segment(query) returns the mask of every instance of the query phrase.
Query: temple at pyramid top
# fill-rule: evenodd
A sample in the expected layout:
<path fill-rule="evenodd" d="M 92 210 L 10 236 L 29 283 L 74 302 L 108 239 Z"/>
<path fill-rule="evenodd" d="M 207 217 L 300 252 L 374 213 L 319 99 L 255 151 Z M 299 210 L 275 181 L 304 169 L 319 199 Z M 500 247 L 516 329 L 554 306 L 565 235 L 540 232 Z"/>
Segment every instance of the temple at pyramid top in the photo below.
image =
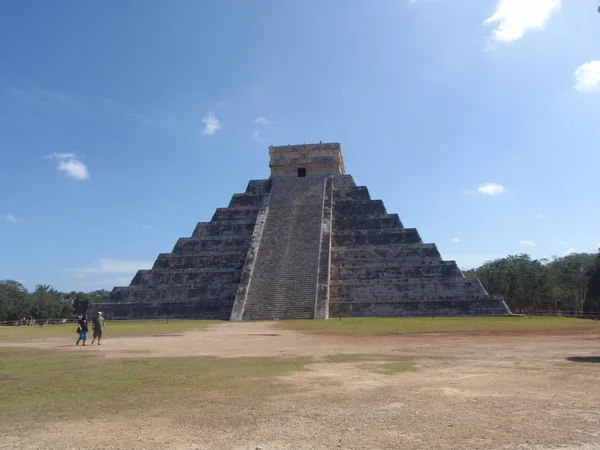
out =
<path fill-rule="evenodd" d="M 159 254 L 152 268 L 138 271 L 129 286 L 114 288 L 106 304 L 90 306 L 89 314 L 101 308 L 107 319 L 150 318 L 193 318 L 243 320 L 319 319 L 343 316 L 409 316 L 506 315 L 510 313 L 502 297 L 488 294 L 478 279 L 465 277 L 454 261 L 444 261 L 434 243 L 424 243 L 416 228 L 405 227 L 398 215 L 387 211 L 382 200 L 372 199 L 367 187 L 358 185 L 345 170 L 340 143 L 269 146 L 271 176 L 267 179 L 250 180 L 244 193 L 234 194 L 226 207 L 218 207 L 210 220 L 197 223 L 190 237 L 179 238 L 170 252 Z"/>
<path fill-rule="evenodd" d="M 319 143 L 317 144 L 310 144 L 279 146 L 269 146 L 271 176 L 294 176 L 301 177 L 326 174 L 337 175 L 341 175 L 345 174 L 343 157 L 340 143 Z"/>

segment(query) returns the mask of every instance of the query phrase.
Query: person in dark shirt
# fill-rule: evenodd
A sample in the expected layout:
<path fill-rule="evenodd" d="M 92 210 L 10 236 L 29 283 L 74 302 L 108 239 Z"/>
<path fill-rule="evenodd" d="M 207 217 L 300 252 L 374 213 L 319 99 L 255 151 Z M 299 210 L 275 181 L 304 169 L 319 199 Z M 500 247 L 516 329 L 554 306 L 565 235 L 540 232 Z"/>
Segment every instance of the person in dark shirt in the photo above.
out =
<path fill-rule="evenodd" d="M 88 326 L 87 317 L 84 313 L 84 315 L 82 315 L 78 322 L 79 327 L 79 337 L 77 341 L 76 340 L 76 345 L 79 345 L 79 341 L 83 341 L 83 346 L 87 345 L 86 344 L 87 337 L 88 331 Z"/>

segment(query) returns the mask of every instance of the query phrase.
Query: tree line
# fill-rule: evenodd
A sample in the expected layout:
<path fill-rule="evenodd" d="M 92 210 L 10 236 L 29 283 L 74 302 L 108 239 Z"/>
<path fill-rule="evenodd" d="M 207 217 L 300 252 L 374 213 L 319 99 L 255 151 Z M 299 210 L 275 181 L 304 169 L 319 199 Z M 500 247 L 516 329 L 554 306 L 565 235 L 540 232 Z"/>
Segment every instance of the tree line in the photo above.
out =
<path fill-rule="evenodd" d="M 11 321 L 27 319 L 55 319 L 70 318 L 75 315 L 85 313 L 90 303 L 104 303 L 108 297 L 109 291 L 102 289 L 87 293 L 74 291 L 67 293 L 60 292 L 48 285 L 37 285 L 34 291 L 29 292 L 22 283 L 12 280 L 0 281 L 0 321 Z"/>
<path fill-rule="evenodd" d="M 527 254 L 510 255 L 506 257 L 487 262 L 475 269 L 464 271 L 466 277 L 478 277 L 488 293 L 502 295 L 513 313 L 536 313 L 540 314 L 572 313 L 580 315 L 586 313 L 600 313 L 600 253 L 573 253 L 563 257 L 554 257 L 547 259 L 533 259 Z"/>

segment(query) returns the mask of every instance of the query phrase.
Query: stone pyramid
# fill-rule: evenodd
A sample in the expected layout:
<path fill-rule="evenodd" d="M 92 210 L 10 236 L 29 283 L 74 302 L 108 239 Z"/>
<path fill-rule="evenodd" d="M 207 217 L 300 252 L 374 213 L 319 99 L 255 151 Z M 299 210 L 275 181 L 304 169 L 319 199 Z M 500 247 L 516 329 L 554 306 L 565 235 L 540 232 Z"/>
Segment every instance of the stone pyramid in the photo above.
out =
<path fill-rule="evenodd" d="M 489 295 L 477 279 L 464 277 L 454 261 L 443 261 L 435 245 L 424 243 L 415 228 L 405 228 L 396 214 L 388 214 L 382 200 L 372 200 L 366 187 L 356 185 L 351 175 L 346 175 L 341 147 L 338 143 L 269 147 L 271 175 L 269 179 L 250 181 L 244 193 L 233 195 L 228 207 L 217 209 L 210 222 L 198 223 L 191 237 L 180 238 L 170 253 L 159 254 L 151 270 L 139 270 L 128 287 L 114 287 L 107 304 L 91 306 L 92 313 L 101 308 L 106 318 L 206 318 L 240 320 L 315 319 L 344 316 L 387 316 L 506 315 L 510 313 L 502 297 Z"/>

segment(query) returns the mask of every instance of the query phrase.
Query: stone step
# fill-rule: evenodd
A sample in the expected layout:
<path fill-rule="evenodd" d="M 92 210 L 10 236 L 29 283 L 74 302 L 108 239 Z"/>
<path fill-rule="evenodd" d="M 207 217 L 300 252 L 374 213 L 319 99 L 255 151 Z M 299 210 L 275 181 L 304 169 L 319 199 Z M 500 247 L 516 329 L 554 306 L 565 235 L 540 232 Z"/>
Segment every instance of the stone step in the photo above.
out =
<path fill-rule="evenodd" d="M 335 233 L 337 233 L 349 230 L 375 230 L 404 228 L 397 214 L 375 214 L 377 215 L 365 216 L 349 216 L 334 218 L 333 227 Z"/>
<path fill-rule="evenodd" d="M 238 251 L 234 252 L 216 252 L 203 252 L 190 255 L 170 254 L 160 254 L 154 264 L 153 269 L 163 270 L 176 269 L 180 270 L 213 267 L 223 269 L 237 269 L 242 270 L 246 255 L 242 252 Z"/>
<path fill-rule="evenodd" d="M 254 228 L 254 222 L 244 221 L 246 222 L 235 221 L 238 223 L 222 222 L 217 223 L 209 222 L 204 222 L 198 223 L 192 235 L 192 238 L 208 238 L 237 237 L 250 237 Z"/>
<path fill-rule="evenodd" d="M 246 193 L 242 194 L 234 194 L 231 199 L 228 208 L 258 206 L 261 204 L 262 195 L 247 194 Z"/>
<path fill-rule="evenodd" d="M 233 237 L 211 238 L 180 238 L 174 247 L 172 253 L 177 254 L 194 254 L 205 251 L 236 252 L 246 253 L 249 245 L 251 237 L 245 237 L 231 236 Z"/>
<path fill-rule="evenodd" d="M 112 291 L 108 302 L 136 301 L 165 302 L 220 301 L 219 299 L 233 299 L 232 304 L 235 299 L 235 295 L 237 290 L 237 284 L 234 283 L 230 284 L 181 285 L 159 286 L 148 287 L 142 286 L 130 286 L 124 291 Z"/>
<path fill-rule="evenodd" d="M 438 261 L 437 264 L 425 264 L 421 262 L 411 264 L 407 263 L 402 264 L 373 267 L 364 267 L 366 266 L 352 268 L 340 267 L 334 267 L 331 271 L 331 280 L 338 280 L 371 279 L 381 279 L 386 278 L 401 279 L 438 278 L 443 278 L 462 277 L 462 274 L 455 264 Z"/>
<path fill-rule="evenodd" d="M 352 245 L 356 246 L 367 245 L 385 245 L 385 246 L 397 244 L 411 244 L 422 243 L 421 239 L 416 229 L 412 228 L 389 230 L 356 230 L 334 233 L 332 237 L 332 245 L 337 246 L 348 246 Z"/>
<path fill-rule="evenodd" d="M 441 301 L 434 300 L 417 302 L 397 301 L 382 301 L 378 298 L 373 298 L 360 302 L 330 302 L 329 309 L 330 317 L 375 317 L 379 316 L 388 317 L 451 316 L 461 315 L 498 316 L 506 315 L 510 313 L 503 300 L 491 300 L 482 298 L 454 297 L 454 299 Z M 402 332 L 401 324 L 399 326 L 398 332 Z"/>
<path fill-rule="evenodd" d="M 248 194 L 258 195 L 262 196 L 269 190 L 270 180 L 251 180 L 248 184 L 245 193 Z"/>
<path fill-rule="evenodd" d="M 133 279 L 130 285 L 143 286 L 182 285 L 212 284 L 231 283 L 239 284 L 241 270 L 222 270 L 191 270 L 170 270 L 166 271 L 152 270 L 147 270 L 139 271 Z"/>
<path fill-rule="evenodd" d="M 149 302 L 145 301 L 135 302 L 127 302 L 104 304 L 93 304 L 88 310 L 88 315 L 93 316 L 99 310 L 103 312 L 103 316 L 108 320 L 155 319 L 181 318 L 194 319 L 217 320 L 227 320 L 232 306 L 232 300 L 220 300 L 216 302 L 171 303 L 167 302 Z"/>
<path fill-rule="evenodd" d="M 366 216 L 376 214 L 387 214 L 386 208 L 381 200 L 347 200 L 339 199 L 334 201 L 334 218 L 346 218 L 346 216 L 352 216 L 359 215 Z"/>
<path fill-rule="evenodd" d="M 359 186 L 344 188 L 338 188 L 336 183 L 334 181 L 334 201 L 341 200 L 371 200 L 369 192 L 367 186 Z"/>
<path fill-rule="evenodd" d="M 340 264 L 336 264 L 331 270 L 344 269 L 354 270 L 359 269 L 397 268 L 410 267 L 421 267 L 425 268 L 432 267 L 456 267 L 456 263 L 453 261 L 444 261 L 438 258 L 392 258 L 382 259 L 373 258 L 369 259 L 365 259 L 364 263 L 350 259 Z"/>
<path fill-rule="evenodd" d="M 259 210 L 259 206 L 252 206 L 248 207 L 222 208 L 217 208 L 212 218 L 211 222 L 216 221 L 241 220 L 255 220 Z"/>

